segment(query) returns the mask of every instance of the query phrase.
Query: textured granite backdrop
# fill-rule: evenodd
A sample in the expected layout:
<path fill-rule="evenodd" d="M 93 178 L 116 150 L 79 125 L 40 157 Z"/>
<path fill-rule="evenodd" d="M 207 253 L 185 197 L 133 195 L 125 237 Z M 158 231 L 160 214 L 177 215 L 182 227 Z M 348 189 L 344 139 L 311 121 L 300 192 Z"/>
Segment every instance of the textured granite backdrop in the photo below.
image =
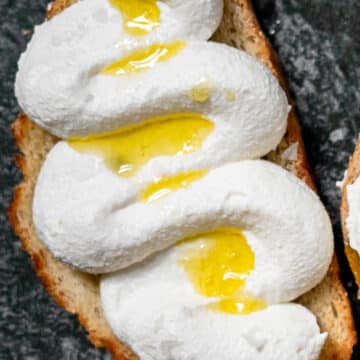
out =
<path fill-rule="evenodd" d="M 336 236 L 337 247 L 343 266 L 343 280 L 353 299 L 354 309 L 359 319 L 360 307 L 355 300 L 355 287 L 342 253 L 339 217 L 340 194 L 334 183 L 341 179 L 354 146 L 356 135 L 360 130 L 360 21 L 360 2 L 356 0 L 255 0 L 255 5 L 262 24 L 278 52 L 291 89 L 296 100 L 309 157 L 321 196 L 331 214 Z M 57 307 L 37 279 L 27 255 L 22 251 L 20 243 L 13 234 L 7 222 L 6 210 L 12 197 L 12 187 L 22 179 L 12 161 L 12 155 L 16 151 L 8 125 L 14 120 L 19 109 L 13 95 L 13 84 L 17 59 L 30 38 L 33 25 L 43 21 L 46 8 L 46 0 L 0 0 L 0 292 L 0 360 L 11 359 L 47 360 L 64 359 L 110 359 L 106 352 L 93 349 L 75 318 Z M 359 353 L 353 359 L 360 359 Z"/>

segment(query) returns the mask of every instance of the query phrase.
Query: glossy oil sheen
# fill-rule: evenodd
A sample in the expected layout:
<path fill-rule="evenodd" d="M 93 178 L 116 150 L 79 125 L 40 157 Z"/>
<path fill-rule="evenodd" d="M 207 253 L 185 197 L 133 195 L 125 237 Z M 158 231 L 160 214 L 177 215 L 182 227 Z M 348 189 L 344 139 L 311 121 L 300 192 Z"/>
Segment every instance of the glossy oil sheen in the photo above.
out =
<path fill-rule="evenodd" d="M 150 203 L 159 199 L 175 191 L 188 187 L 192 183 L 200 179 L 206 175 L 207 171 L 203 170 L 195 170 L 197 171 L 192 171 L 178 174 L 174 176 L 166 177 L 160 179 L 154 182 L 144 189 L 141 195 L 141 201 L 145 202 Z"/>
<path fill-rule="evenodd" d="M 213 85 L 211 80 L 207 78 L 203 78 L 192 88 L 191 93 L 192 100 L 199 103 L 204 103 L 208 101 L 211 95 L 211 90 L 212 92 Z"/>
<path fill-rule="evenodd" d="M 73 138 L 68 140 L 69 145 L 79 152 L 84 153 L 96 154 L 102 157 L 106 165 L 115 172 L 122 176 L 132 176 L 144 165 L 150 160 L 156 157 L 163 156 L 183 156 L 194 152 L 200 149 L 204 141 L 214 128 L 214 123 L 197 113 L 182 113 L 178 114 L 172 114 L 151 119 L 136 125 L 125 127 L 113 132 L 107 133 L 100 135 L 93 135 L 83 138 Z"/>
<path fill-rule="evenodd" d="M 205 297 L 218 298 L 210 306 L 211 309 L 222 312 L 232 314 L 241 314 L 243 315 L 266 308 L 266 305 L 264 301 L 257 299 L 245 291 L 246 280 L 250 274 L 254 270 L 255 262 L 255 256 L 241 230 L 233 228 L 219 228 L 219 229 L 204 233 L 188 239 L 181 243 L 180 257 L 179 262 L 184 269 L 188 277 L 191 281 L 197 293 Z"/>
<path fill-rule="evenodd" d="M 146 35 L 151 31 L 156 28 L 160 25 L 160 10 L 157 4 L 157 0 L 110 0 L 111 5 L 120 11 L 122 15 L 123 21 L 123 27 L 125 32 L 131 35 L 136 36 L 142 36 Z"/>
<path fill-rule="evenodd" d="M 107 65 L 101 72 L 102 75 L 119 76 L 140 72 L 151 69 L 157 64 L 168 60 L 177 55 L 186 45 L 186 43 L 182 41 L 173 41 L 165 44 L 156 43 L 147 47 L 134 50 L 133 52 L 119 60 Z"/>

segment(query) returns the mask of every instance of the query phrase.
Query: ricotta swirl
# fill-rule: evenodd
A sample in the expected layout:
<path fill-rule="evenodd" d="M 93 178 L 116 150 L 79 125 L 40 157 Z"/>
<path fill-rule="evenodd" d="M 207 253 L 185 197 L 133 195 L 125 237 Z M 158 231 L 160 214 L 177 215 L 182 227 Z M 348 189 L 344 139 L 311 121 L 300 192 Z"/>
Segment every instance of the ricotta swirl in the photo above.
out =
<path fill-rule="evenodd" d="M 286 96 L 276 79 L 265 66 L 244 52 L 225 45 L 207 41 L 219 25 L 223 7 L 223 0 L 134 0 L 133 4 L 120 0 L 83 0 L 67 9 L 53 19 L 36 28 L 34 35 L 20 61 L 15 88 L 20 105 L 33 121 L 61 139 L 48 154 L 37 181 L 33 204 L 33 219 L 39 237 L 56 257 L 84 271 L 103 275 L 100 286 L 101 297 L 105 315 L 115 334 L 133 348 L 142 360 L 261 359 L 317 359 L 326 336 L 320 332 L 314 316 L 301 305 L 279 303 L 292 301 L 318 284 L 326 273 L 333 253 L 333 241 L 330 221 L 318 197 L 293 175 L 277 166 L 258 159 L 277 147 L 285 133 L 289 108 Z M 203 233 L 217 234 L 223 232 L 245 243 L 227 252 L 226 242 L 209 248 L 225 250 L 222 254 L 198 254 L 192 269 L 186 251 L 189 241 Z M 217 260 L 232 261 L 243 249 L 250 257 L 239 273 L 222 270 L 227 278 L 217 281 L 204 291 L 202 262 L 209 258 L 216 264 L 209 267 L 209 282 L 217 266 L 228 266 Z M 234 305 L 248 307 L 245 311 L 234 309 Z M 200 284 L 194 284 L 199 268 Z"/>

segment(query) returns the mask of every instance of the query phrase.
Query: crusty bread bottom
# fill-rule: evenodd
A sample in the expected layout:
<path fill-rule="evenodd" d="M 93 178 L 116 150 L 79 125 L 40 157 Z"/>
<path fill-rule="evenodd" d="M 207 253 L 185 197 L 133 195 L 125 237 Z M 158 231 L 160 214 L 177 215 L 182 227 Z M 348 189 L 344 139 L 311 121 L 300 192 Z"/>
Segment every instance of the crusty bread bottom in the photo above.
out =
<path fill-rule="evenodd" d="M 22 241 L 24 249 L 30 254 L 38 274 L 48 291 L 62 307 L 77 315 L 81 323 L 88 331 L 90 340 L 95 346 L 108 348 L 116 359 L 137 359 L 130 349 L 119 342 L 112 332 L 104 317 L 99 298 L 98 278 L 75 270 L 54 258 L 37 237 L 32 221 L 32 202 L 33 192 L 37 177 L 46 155 L 58 140 L 41 129 L 22 113 L 13 125 L 14 136 L 22 154 L 17 157 L 17 163 L 24 175 L 24 181 L 16 188 L 14 199 L 9 211 L 12 224 Z M 320 285 L 300 298 L 299 302 L 309 308 L 316 315 L 322 331 L 327 331 L 329 335 L 320 359 L 350 359 L 353 346 L 356 342 L 356 337 L 349 300 L 339 278 L 339 267 L 335 256 L 326 277 Z M 225 0 L 225 10 L 222 24 L 213 39 L 242 49 L 255 56 L 265 63 L 279 79 L 282 85 L 286 90 L 286 84 L 280 72 L 276 56 L 260 28 L 253 11 L 250 0 Z M 268 159 L 277 163 L 290 170 L 312 188 L 315 189 L 306 159 L 304 146 L 296 117 L 293 110 L 289 116 L 287 133 L 277 150 L 268 155 Z M 72 4 L 76 0 L 56 0 L 49 11 L 50 18 Z M 296 161 L 287 161 L 280 155 L 292 143 L 298 143 L 298 156 Z"/>
<path fill-rule="evenodd" d="M 355 278 L 357 284 L 360 289 L 360 257 L 356 250 L 355 250 L 350 247 L 349 236 L 346 225 L 346 220 L 348 216 L 349 209 L 347 195 L 347 186 L 353 184 L 360 175 L 360 135 L 353 155 L 351 156 L 347 172 L 342 188 L 341 216 L 342 231 L 344 239 L 345 253 L 348 259 L 350 266 Z M 358 294 L 358 298 L 360 298 L 360 291 Z"/>

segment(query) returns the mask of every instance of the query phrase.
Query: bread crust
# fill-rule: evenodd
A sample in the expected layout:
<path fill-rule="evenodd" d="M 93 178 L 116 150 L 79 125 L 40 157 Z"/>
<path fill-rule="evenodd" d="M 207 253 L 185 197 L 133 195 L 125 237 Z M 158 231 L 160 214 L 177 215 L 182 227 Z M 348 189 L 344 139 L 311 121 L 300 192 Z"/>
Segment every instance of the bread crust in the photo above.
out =
<path fill-rule="evenodd" d="M 348 167 L 347 171 L 342 187 L 341 215 L 341 222 L 344 241 L 345 253 L 348 259 L 350 266 L 355 278 L 358 287 L 360 287 L 360 257 L 357 251 L 351 248 L 349 240 L 349 234 L 347 230 L 346 221 L 349 212 L 349 208 L 347 194 L 347 186 L 353 184 L 360 175 L 360 137 L 359 135 L 357 144 L 355 150 L 353 154 L 350 158 Z M 360 298 L 360 291 L 358 294 L 358 298 Z"/>
<path fill-rule="evenodd" d="M 98 278 L 78 271 L 54 258 L 37 237 L 32 220 L 32 201 L 34 188 L 39 171 L 47 153 L 58 140 L 37 126 L 24 114 L 20 114 L 12 126 L 15 139 L 21 153 L 16 156 L 16 163 L 23 173 L 24 179 L 15 189 L 14 198 L 9 210 L 10 220 L 26 251 L 30 254 L 36 271 L 47 290 L 62 308 L 77 315 L 81 324 L 85 327 L 94 346 L 107 348 L 116 360 L 137 359 L 136 355 L 116 338 L 106 321 L 101 306 L 99 294 Z M 321 330 L 330 333 L 321 355 L 320 360 L 350 360 L 353 347 L 357 340 L 349 299 L 340 281 L 338 264 L 335 255 L 327 275 L 320 285 L 300 298 L 299 302 L 309 308 L 317 317 Z M 276 55 L 260 27 L 253 10 L 250 0 L 225 0 L 224 17 L 219 29 L 213 39 L 245 50 L 265 63 L 279 80 L 286 92 L 287 87 Z M 301 133 L 294 110 L 289 113 L 287 133 L 277 150 L 268 155 L 267 159 L 277 163 L 290 170 L 310 187 L 315 190 L 315 186 L 307 160 Z M 55 0 L 47 13 L 50 19 L 77 0 Z M 282 155 L 283 151 L 296 142 L 298 146 L 297 161 L 287 161 Z"/>

